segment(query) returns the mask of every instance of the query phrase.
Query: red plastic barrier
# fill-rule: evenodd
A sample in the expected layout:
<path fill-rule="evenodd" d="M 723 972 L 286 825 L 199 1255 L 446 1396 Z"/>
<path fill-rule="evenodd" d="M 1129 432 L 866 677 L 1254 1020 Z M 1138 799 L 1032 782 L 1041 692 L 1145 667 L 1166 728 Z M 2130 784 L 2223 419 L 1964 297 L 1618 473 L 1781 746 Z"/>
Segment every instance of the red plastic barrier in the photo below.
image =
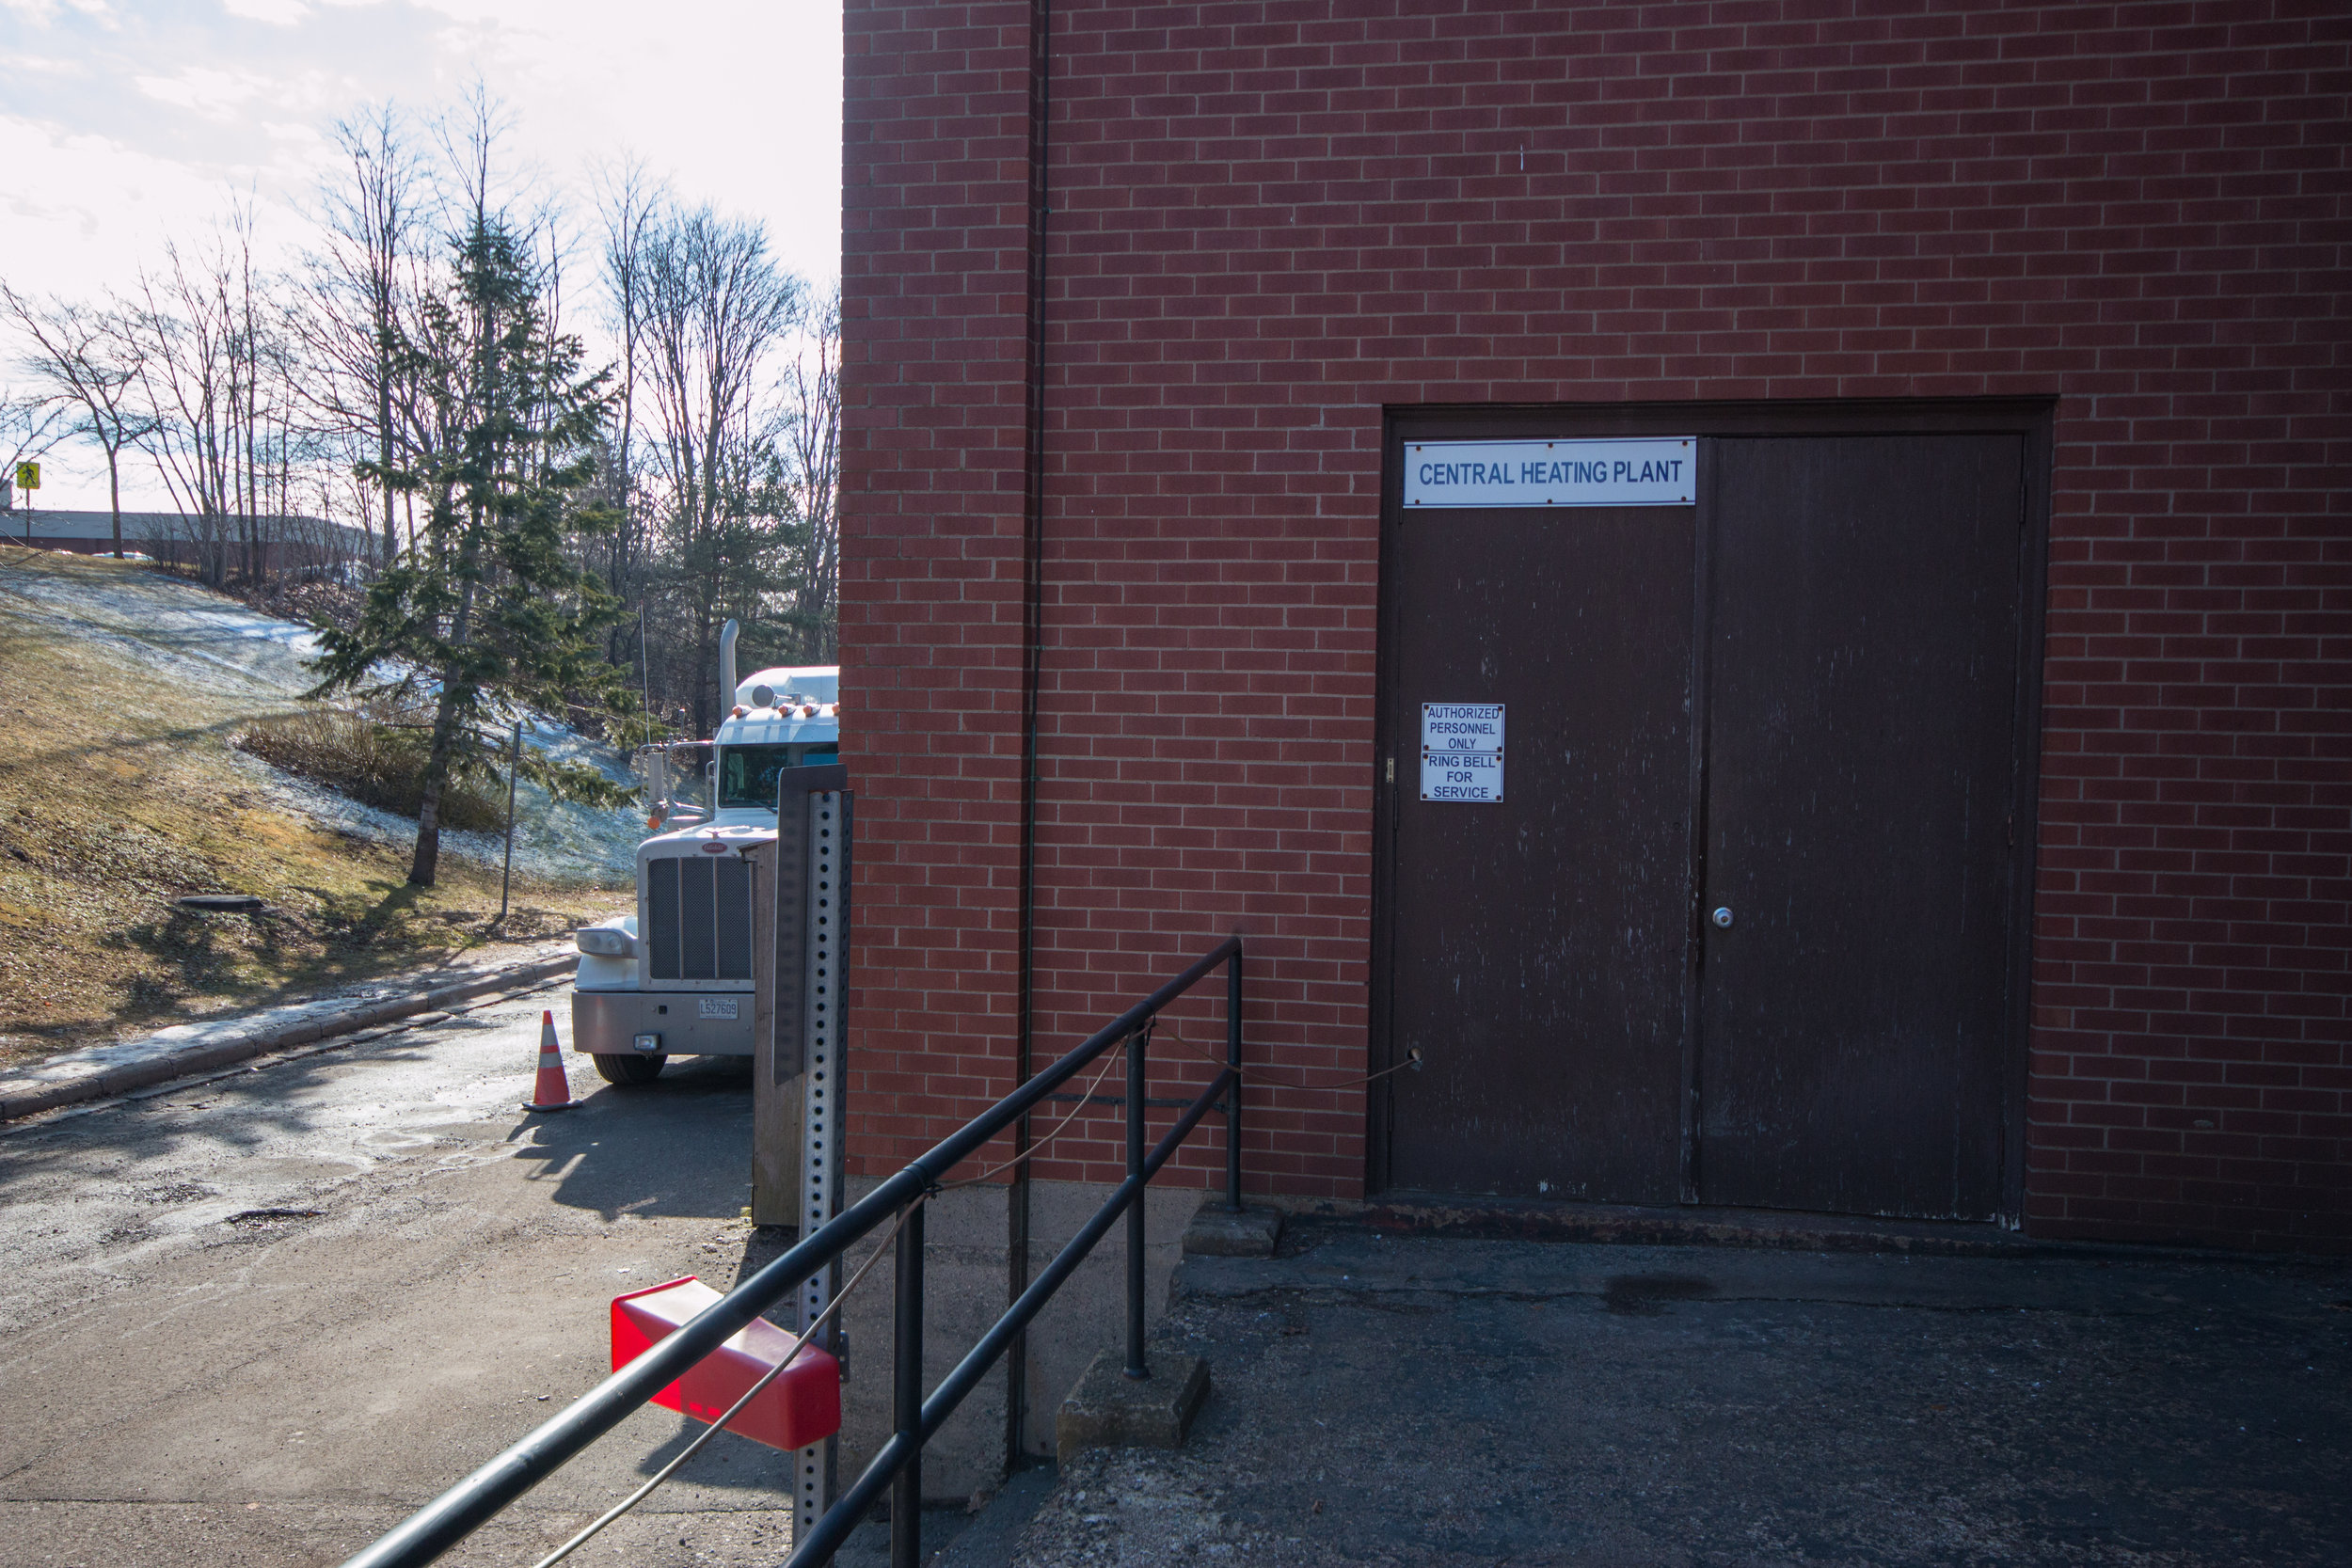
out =
<path fill-rule="evenodd" d="M 829 1354 L 811 1344 L 729 1424 L 728 1431 L 781 1449 L 798 1449 L 837 1433 L 841 1424 L 839 1363 Z M 784 1355 L 796 1337 L 757 1318 L 654 1398 L 653 1402 L 705 1422 L 715 1421 Z M 691 1275 L 615 1298 L 612 1305 L 612 1368 L 619 1370 L 720 1298 L 721 1294 Z"/>

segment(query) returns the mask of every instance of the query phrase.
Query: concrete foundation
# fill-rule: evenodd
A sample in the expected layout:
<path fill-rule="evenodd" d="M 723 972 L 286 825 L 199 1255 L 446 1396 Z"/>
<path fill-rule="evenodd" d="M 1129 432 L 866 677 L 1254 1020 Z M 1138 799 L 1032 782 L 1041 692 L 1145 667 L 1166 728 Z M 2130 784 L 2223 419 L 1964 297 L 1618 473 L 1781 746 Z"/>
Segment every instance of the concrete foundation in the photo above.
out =
<path fill-rule="evenodd" d="M 1201 1204 L 1184 1234 L 1182 1247 L 1186 1256 L 1272 1257 L 1283 1227 L 1280 1212 L 1263 1209 L 1234 1212 L 1215 1199 Z"/>
<path fill-rule="evenodd" d="M 1067 1466 L 1085 1449 L 1108 1447 L 1180 1448 L 1210 1388 L 1208 1363 L 1200 1357 L 1170 1352 L 1146 1351 L 1150 1378 L 1129 1379 L 1122 1349 L 1100 1352 L 1055 1416 L 1057 1464 Z"/>
<path fill-rule="evenodd" d="M 947 1192 L 932 1201 L 926 1222 L 925 1384 L 927 1390 L 946 1375 L 1008 1305 L 1009 1187 L 993 1184 Z M 1124 1327 L 1124 1225 L 1113 1227 L 1030 1327 L 1025 1449 L 1033 1457 L 1056 1452 L 1055 1413 L 1097 1353 L 1120 1344 Z M 846 1487 L 870 1461 L 890 1431 L 893 1261 L 884 1258 L 843 1309 L 849 1337 L 839 1472 Z M 1005 1471 L 1006 1381 L 1001 1362 L 926 1448 L 923 1492 L 927 1499 L 961 1500 L 1002 1481 Z M 1184 1232 L 1204 1196 L 1200 1190 L 1152 1188 L 1147 1195 L 1147 1323 L 1164 1316 Z M 1031 1277 L 1116 1189 L 1109 1184 L 1038 1182 L 1031 1187 Z M 882 1241 L 886 1226 L 844 1259 L 845 1277 Z M 845 1201 L 854 1201 L 880 1182 L 861 1178 L 849 1182 Z"/>

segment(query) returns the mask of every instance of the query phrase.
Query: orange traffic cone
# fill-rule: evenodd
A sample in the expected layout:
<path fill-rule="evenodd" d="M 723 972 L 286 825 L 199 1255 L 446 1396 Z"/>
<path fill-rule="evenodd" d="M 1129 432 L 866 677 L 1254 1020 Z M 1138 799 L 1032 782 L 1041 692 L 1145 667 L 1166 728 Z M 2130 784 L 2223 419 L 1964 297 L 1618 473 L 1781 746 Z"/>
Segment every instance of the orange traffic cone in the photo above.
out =
<path fill-rule="evenodd" d="M 543 1028 L 533 1101 L 522 1107 L 528 1111 L 549 1112 L 572 1108 L 575 1102 L 570 1098 L 567 1079 L 551 1011 L 543 1010 Z"/>

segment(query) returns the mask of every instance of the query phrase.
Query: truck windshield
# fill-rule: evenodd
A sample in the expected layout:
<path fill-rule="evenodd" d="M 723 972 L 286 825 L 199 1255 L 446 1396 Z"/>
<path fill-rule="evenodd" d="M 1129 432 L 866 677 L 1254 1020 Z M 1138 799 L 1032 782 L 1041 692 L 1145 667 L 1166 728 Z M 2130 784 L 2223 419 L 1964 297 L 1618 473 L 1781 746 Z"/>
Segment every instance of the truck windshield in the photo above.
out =
<path fill-rule="evenodd" d="M 777 806 L 778 773 L 796 763 L 792 753 L 804 748 L 780 745 L 730 746 L 723 749 L 719 772 L 719 807 L 724 809 L 757 807 L 772 811 Z"/>

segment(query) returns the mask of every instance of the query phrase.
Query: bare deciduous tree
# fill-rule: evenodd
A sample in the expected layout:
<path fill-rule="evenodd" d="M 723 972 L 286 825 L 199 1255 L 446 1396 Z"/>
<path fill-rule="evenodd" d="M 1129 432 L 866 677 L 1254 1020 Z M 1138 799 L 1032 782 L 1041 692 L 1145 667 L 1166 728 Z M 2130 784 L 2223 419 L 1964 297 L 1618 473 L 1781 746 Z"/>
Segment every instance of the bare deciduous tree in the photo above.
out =
<path fill-rule="evenodd" d="M 268 430 L 280 412 L 290 368 L 283 344 L 276 340 L 253 265 L 251 212 L 239 206 L 194 260 L 174 242 L 166 244 L 163 267 L 141 275 L 139 301 L 133 314 L 143 413 L 152 425 L 146 446 L 189 530 L 203 574 L 215 585 L 226 578 L 231 546 L 240 551 L 246 578 L 259 580 L 265 545 L 260 523 L 266 459 L 277 459 Z"/>
<path fill-rule="evenodd" d="M 0 304 L 34 345 L 22 363 L 67 420 L 67 433 L 97 442 L 104 455 L 109 478 L 113 556 L 123 558 L 119 469 L 123 451 L 151 433 L 153 420 L 136 403 L 137 340 L 124 312 L 64 299 L 34 300 L 0 281 Z"/>
<path fill-rule="evenodd" d="M 691 630 L 694 731 L 705 734 L 715 716 L 702 672 L 713 669 L 719 624 L 731 598 L 757 595 L 776 540 L 754 515 L 750 496 L 769 476 L 778 413 L 770 398 L 771 361 L 803 316 L 804 288 L 770 256 L 763 228 L 702 208 L 664 212 L 649 223 L 642 249 L 642 334 L 652 467 L 658 475 L 674 557 L 673 569 Z"/>
<path fill-rule="evenodd" d="M 66 414 L 43 394 L 0 391 L 0 487 L 13 494 L 13 478 L 18 463 L 39 461 L 66 436 Z M 25 523 L 27 544 L 31 541 L 29 515 Z"/>
<path fill-rule="evenodd" d="M 638 442 L 636 392 L 643 362 L 642 336 L 644 315 L 644 251 L 648 229 L 669 198 L 632 157 L 600 176 L 598 196 L 603 274 L 608 293 L 606 324 L 618 343 L 613 423 L 608 435 L 604 483 L 617 518 L 607 572 L 608 585 L 616 595 L 630 597 L 641 588 L 646 521 L 638 491 L 634 460 Z"/>
<path fill-rule="evenodd" d="M 306 356 L 321 373 L 303 380 L 306 399 L 327 428 L 348 433 L 365 451 L 362 478 L 372 484 L 381 521 L 380 561 L 388 565 L 401 547 L 396 520 L 397 477 L 407 458 L 402 416 L 413 399 L 405 384 L 414 372 L 400 345 L 426 281 L 434 202 L 426 164 L 414 149 L 405 120 L 387 103 L 335 124 L 332 135 L 345 169 L 323 188 L 321 246 L 304 260 L 300 308 L 293 321 Z"/>
<path fill-rule="evenodd" d="M 787 368 L 784 387 L 789 406 L 787 483 L 798 522 L 795 618 L 804 633 L 803 657 L 826 662 L 837 657 L 838 498 L 841 408 L 839 377 L 840 302 L 837 289 L 812 313 L 801 349 Z"/>

